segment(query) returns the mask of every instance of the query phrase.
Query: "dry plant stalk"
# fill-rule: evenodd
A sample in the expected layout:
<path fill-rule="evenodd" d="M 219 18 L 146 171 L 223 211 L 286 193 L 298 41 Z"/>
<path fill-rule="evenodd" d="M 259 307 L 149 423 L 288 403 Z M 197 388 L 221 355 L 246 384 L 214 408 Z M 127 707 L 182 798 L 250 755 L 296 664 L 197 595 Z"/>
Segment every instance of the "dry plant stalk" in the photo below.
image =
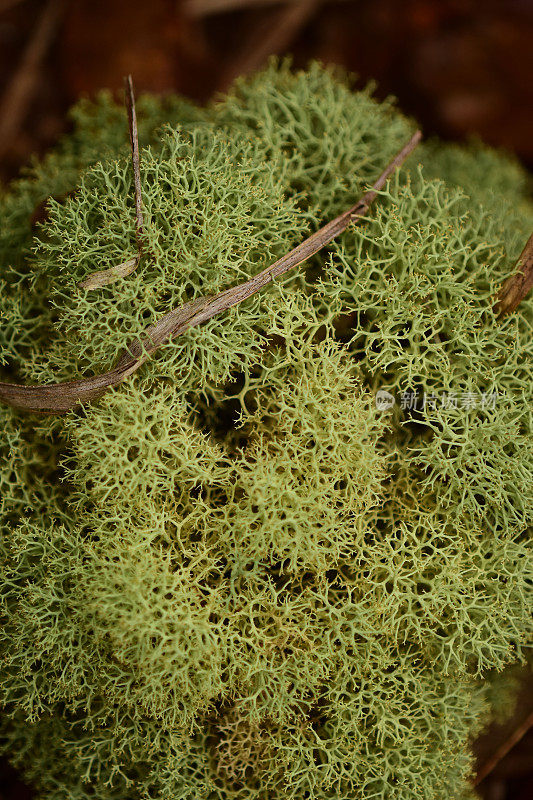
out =
<path fill-rule="evenodd" d="M 118 265 L 105 270 L 93 272 L 79 284 L 79 288 L 88 290 L 102 287 L 128 276 L 134 272 L 139 264 L 143 248 L 142 239 L 144 220 L 143 221 L 140 170 L 140 160 L 135 102 L 132 77 L 130 73 L 125 79 L 125 102 L 127 110 L 134 182 L 136 235 L 138 254 Z"/>
<path fill-rule="evenodd" d="M 328 244 L 348 227 L 349 223 L 361 221 L 387 180 L 412 152 L 421 140 L 421 132 L 417 131 L 390 162 L 373 185 L 357 203 L 325 225 L 284 256 L 245 282 L 212 296 L 199 297 L 168 313 L 147 329 L 144 338 L 134 340 L 110 371 L 78 380 L 44 385 L 27 386 L 22 384 L 0 383 L 0 401 L 17 408 L 32 411 L 64 413 L 82 404 L 96 399 L 108 389 L 117 385 L 135 372 L 162 344 L 192 328 L 203 323 L 245 300 L 294 267 L 301 264 Z"/>
<path fill-rule="evenodd" d="M 505 281 L 498 294 L 495 309 L 501 316 L 510 313 L 515 310 L 533 287 L 533 233 L 528 240 L 517 262 L 517 271 Z"/>

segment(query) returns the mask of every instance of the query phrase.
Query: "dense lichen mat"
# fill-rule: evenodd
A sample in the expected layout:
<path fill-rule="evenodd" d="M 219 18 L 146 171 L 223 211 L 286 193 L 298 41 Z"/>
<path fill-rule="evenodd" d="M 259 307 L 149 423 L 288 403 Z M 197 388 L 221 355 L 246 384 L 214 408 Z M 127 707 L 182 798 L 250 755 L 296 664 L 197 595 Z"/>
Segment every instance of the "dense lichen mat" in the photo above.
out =
<path fill-rule="evenodd" d="M 423 145 L 389 182 L 363 224 L 351 227 L 298 273 L 289 273 L 228 313 L 167 343 L 137 374 L 93 404 L 62 416 L 35 416 L 0 406 L 2 567 L 0 695 L 4 749 L 46 800 L 246 800 L 449 800 L 470 797 L 471 739 L 508 698 L 504 667 L 525 660 L 531 632 L 531 556 L 529 543 L 533 498 L 531 374 L 533 302 L 526 298 L 514 314 L 497 319 L 492 302 L 533 228 L 526 176 L 512 160 L 478 145 L 465 148 L 432 143 Z M 106 95 L 75 108 L 71 135 L 0 197 L 1 379 L 36 382 L 71 379 L 107 368 L 126 345 L 172 307 L 245 281 L 359 198 L 414 129 L 390 102 L 378 103 L 369 91 L 353 92 L 346 78 L 316 65 L 298 74 L 281 64 L 236 85 L 229 95 L 204 110 L 177 99 L 142 98 L 138 104 L 144 222 L 143 257 L 134 274 L 91 292 L 78 287 L 87 274 L 121 263 L 136 253 L 133 183 L 124 110 Z M 376 401 L 379 393 L 392 400 L 385 411 Z"/>

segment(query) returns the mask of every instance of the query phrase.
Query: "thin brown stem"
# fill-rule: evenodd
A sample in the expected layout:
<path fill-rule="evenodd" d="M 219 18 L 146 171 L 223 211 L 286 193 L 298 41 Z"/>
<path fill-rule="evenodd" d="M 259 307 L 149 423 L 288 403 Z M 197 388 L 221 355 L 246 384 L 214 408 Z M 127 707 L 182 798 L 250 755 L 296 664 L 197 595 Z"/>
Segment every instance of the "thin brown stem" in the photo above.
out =
<path fill-rule="evenodd" d="M 136 231 L 138 250 L 142 251 L 143 218 L 140 169 L 140 161 L 137 123 L 133 83 L 131 73 L 125 78 L 125 97 L 128 117 L 132 164 L 134 178 L 136 221 Z"/>
<path fill-rule="evenodd" d="M 63 413 L 100 396 L 109 388 L 119 384 L 138 369 L 161 345 L 242 302 L 291 269 L 305 261 L 324 247 L 347 228 L 350 223 L 361 221 L 389 177 L 398 168 L 417 146 L 421 139 L 421 134 L 418 130 L 387 166 L 374 184 L 355 205 L 328 223 L 284 256 L 247 281 L 213 296 L 200 297 L 166 314 L 156 323 L 147 329 L 143 338 L 134 340 L 126 350 L 112 370 L 102 374 L 74 381 L 46 385 L 30 386 L 0 382 L 0 401 L 20 409 L 50 412 Z"/>
<path fill-rule="evenodd" d="M 142 208 L 142 200 L 140 170 L 140 162 L 137 121 L 132 77 L 130 73 L 125 79 L 125 103 L 127 110 L 133 174 L 134 179 L 135 217 L 137 249 L 137 255 L 120 264 L 105 270 L 101 270 L 90 273 L 85 279 L 78 284 L 79 288 L 89 290 L 103 287 L 121 278 L 127 277 L 135 271 L 140 261 L 143 248 L 143 242 L 144 222 Z"/>

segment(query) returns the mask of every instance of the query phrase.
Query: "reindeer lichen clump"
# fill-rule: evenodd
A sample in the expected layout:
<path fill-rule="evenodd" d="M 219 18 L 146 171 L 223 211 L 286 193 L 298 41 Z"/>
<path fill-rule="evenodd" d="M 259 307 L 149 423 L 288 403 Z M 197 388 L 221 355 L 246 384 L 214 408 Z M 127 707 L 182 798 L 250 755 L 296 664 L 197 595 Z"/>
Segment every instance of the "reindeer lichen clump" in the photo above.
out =
<path fill-rule="evenodd" d="M 514 162 L 479 146 L 465 149 L 434 143 L 422 146 L 390 180 L 362 225 L 350 228 L 298 273 L 290 272 L 229 312 L 168 342 L 132 377 L 94 402 L 63 415 L 37 416 L 0 405 L 2 608 L 0 691 L 3 748 L 46 800 L 249 800 L 369 800 L 448 800 L 471 797 L 471 740 L 500 705 L 507 688 L 499 673 L 507 664 L 524 662 L 530 631 L 530 554 L 527 535 L 533 507 L 531 378 L 533 302 L 526 298 L 514 314 L 498 319 L 493 300 L 500 285 L 512 273 L 533 221 L 524 175 Z M 128 344 L 171 308 L 243 282 L 358 199 L 404 142 L 412 127 L 390 102 L 378 103 L 368 91 L 353 92 L 345 78 L 316 65 L 299 74 L 281 64 L 235 86 L 228 96 L 204 110 L 179 100 L 144 98 L 138 103 L 143 211 L 142 257 L 134 273 L 95 290 L 79 288 L 89 273 L 121 263 L 138 252 L 125 116 L 107 95 L 74 110 L 75 131 L 1 197 L 1 380 L 32 383 L 66 380 L 107 369 Z M 380 391 L 393 400 L 387 414 L 375 406 Z"/>

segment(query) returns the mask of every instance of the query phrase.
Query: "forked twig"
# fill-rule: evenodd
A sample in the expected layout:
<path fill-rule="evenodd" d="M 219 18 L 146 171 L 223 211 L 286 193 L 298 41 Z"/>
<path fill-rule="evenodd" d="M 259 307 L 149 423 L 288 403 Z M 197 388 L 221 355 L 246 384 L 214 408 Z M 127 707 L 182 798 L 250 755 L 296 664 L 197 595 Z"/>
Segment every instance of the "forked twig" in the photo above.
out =
<path fill-rule="evenodd" d="M 125 102 L 127 110 L 134 182 L 137 255 L 118 265 L 105 270 L 95 271 L 78 284 L 79 288 L 88 290 L 102 287 L 114 282 L 118 279 L 126 277 L 134 272 L 138 265 L 142 254 L 143 246 L 142 238 L 144 229 L 140 172 L 140 162 L 135 101 L 132 78 L 131 74 L 125 78 Z"/>
<path fill-rule="evenodd" d="M 421 140 L 421 132 L 417 131 L 387 166 L 374 184 L 355 205 L 328 223 L 284 256 L 247 281 L 213 296 L 200 297 L 166 314 L 156 323 L 147 329 L 143 338 L 134 340 L 121 357 L 113 369 L 102 374 L 73 381 L 45 385 L 29 386 L 20 384 L 0 383 L 0 400 L 14 407 L 31 411 L 66 412 L 103 394 L 108 388 L 116 386 L 133 373 L 164 343 L 192 328 L 201 324 L 245 300 L 294 267 L 305 261 L 320 250 L 347 228 L 350 223 L 360 221 L 364 216 L 391 174 L 404 162 Z"/>

